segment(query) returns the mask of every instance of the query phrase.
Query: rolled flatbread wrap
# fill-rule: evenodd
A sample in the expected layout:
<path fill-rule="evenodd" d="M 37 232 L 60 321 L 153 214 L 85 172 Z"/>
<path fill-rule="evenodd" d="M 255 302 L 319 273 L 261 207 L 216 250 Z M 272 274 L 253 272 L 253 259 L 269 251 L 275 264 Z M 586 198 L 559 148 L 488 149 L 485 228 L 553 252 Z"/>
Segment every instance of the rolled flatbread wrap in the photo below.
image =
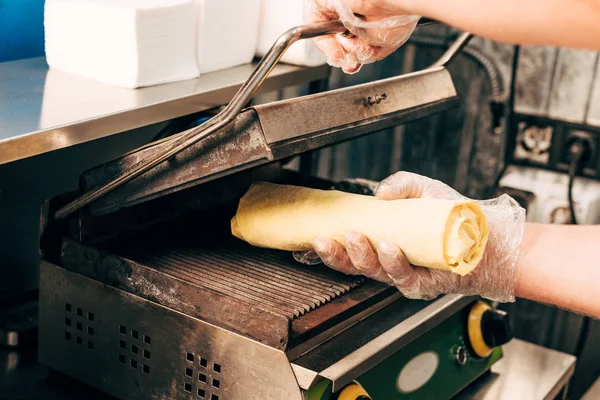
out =
<path fill-rule="evenodd" d="M 238 238 L 258 247 L 292 251 L 310 250 L 315 239 L 322 237 L 329 237 L 343 244 L 345 234 L 350 231 L 364 234 L 376 251 L 379 243 L 383 241 L 393 242 L 400 247 L 411 264 L 422 267 L 451 271 L 462 276 L 469 274 L 478 264 L 482 258 L 489 235 L 486 217 L 477 202 L 466 200 L 418 199 L 382 200 L 373 197 L 330 190 L 320 190 L 302 187 L 260 182 L 253 184 L 240 201 L 236 214 L 231 222 L 232 234 Z"/>

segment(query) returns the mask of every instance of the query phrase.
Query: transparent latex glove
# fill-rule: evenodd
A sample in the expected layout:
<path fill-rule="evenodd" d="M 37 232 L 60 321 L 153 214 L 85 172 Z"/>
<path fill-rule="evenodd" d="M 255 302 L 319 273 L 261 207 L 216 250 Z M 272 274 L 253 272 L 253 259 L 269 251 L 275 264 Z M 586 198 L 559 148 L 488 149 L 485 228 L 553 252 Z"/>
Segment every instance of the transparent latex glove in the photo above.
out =
<path fill-rule="evenodd" d="M 398 6 L 398 2 L 393 0 L 305 0 L 308 22 L 318 22 L 334 20 L 341 20 L 350 33 L 338 34 L 320 37 L 314 39 L 317 48 L 327 56 L 327 62 L 332 66 L 342 68 L 344 72 L 351 74 L 359 71 L 362 65 L 384 59 L 405 43 L 414 30 L 420 16 L 406 15 Z"/>
<path fill-rule="evenodd" d="M 396 287 L 406 297 L 416 299 L 432 299 L 441 294 L 479 295 L 494 301 L 509 302 L 514 300 L 514 289 L 517 273 L 516 263 L 525 225 L 525 210 L 507 194 L 495 199 L 478 202 L 487 216 L 490 234 L 483 259 L 473 272 L 465 276 L 460 276 L 451 272 L 412 266 L 404 256 L 401 249 L 394 243 L 381 243 L 377 254 L 364 236 L 356 232 L 348 232 L 343 245 L 331 239 L 319 237 L 314 244 L 314 252 L 300 253 L 295 254 L 296 260 L 315 265 L 318 256 L 324 264 L 347 275 L 364 275 L 370 278 Z M 454 190 L 441 182 L 415 174 L 404 172 L 399 172 L 381 182 L 376 193 L 377 197 L 384 200 L 416 198 L 466 199 Z"/>

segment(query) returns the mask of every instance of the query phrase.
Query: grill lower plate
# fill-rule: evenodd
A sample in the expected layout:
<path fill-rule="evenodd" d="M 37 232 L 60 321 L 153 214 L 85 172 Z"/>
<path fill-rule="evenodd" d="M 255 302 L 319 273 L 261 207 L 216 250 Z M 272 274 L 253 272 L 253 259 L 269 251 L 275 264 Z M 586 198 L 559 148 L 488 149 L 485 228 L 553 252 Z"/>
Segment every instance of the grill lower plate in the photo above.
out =
<path fill-rule="evenodd" d="M 357 276 L 346 276 L 320 266 L 312 267 L 299 265 L 293 259 L 290 253 L 258 249 L 241 242 L 232 242 L 216 246 L 181 245 L 165 246 L 144 251 L 129 252 L 126 257 L 164 273 L 198 286 L 202 286 L 257 307 L 267 309 L 290 319 L 298 317 L 346 293 L 364 282 L 364 278 Z"/>
<path fill-rule="evenodd" d="M 93 246 L 70 239 L 64 239 L 60 263 L 62 267 L 167 307 L 252 338 L 270 346 L 286 350 L 318 337 L 326 337 L 325 331 L 335 335 L 336 326 L 347 323 L 354 316 L 396 292 L 386 285 L 357 276 L 346 276 L 323 266 L 306 266 L 298 264 L 289 252 L 277 251 L 255 248 L 224 233 L 217 233 L 222 224 L 213 225 L 204 220 L 204 227 L 195 222 L 184 225 L 170 225 L 168 229 L 156 228 L 123 236 Z"/>

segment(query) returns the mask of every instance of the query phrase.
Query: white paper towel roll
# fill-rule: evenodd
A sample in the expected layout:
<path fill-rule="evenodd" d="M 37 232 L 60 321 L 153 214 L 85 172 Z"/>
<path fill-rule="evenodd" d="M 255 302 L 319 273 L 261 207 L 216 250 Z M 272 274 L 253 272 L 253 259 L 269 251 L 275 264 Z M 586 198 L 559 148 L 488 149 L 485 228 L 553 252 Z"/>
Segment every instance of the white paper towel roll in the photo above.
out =
<path fill-rule="evenodd" d="M 50 67 L 107 83 L 129 88 L 133 88 L 195 78 L 199 75 L 195 54 L 195 4 L 193 0 L 46 0 L 44 17 L 46 58 Z"/>
<path fill-rule="evenodd" d="M 197 40 L 196 44 L 198 65 L 201 74 L 249 63 L 253 60 L 256 48 L 261 4 L 260 0 L 196 0 L 197 20 Z"/>
<path fill-rule="evenodd" d="M 304 24 L 304 0 L 262 0 L 262 4 L 258 40 L 257 55 L 264 56 L 280 35 L 289 29 Z M 304 66 L 313 66 L 324 65 L 326 61 L 325 57 L 320 53 L 314 45 L 312 40 L 301 40 L 292 45 L 284 55 L 281 61 L 285 63 Z"/>

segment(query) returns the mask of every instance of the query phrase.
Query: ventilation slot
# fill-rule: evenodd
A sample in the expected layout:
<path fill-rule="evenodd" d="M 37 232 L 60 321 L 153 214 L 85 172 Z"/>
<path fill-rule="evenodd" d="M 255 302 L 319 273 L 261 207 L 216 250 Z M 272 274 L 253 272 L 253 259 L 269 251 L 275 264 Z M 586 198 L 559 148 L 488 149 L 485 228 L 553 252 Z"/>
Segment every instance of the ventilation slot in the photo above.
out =
<path fill-rule="evenodd" d="M 213 361 L 201 354 L 190 352 L 184 354 L 183 380 L 182 383 L 184 391 L 189 393 L 190 391 L 196 394 L 199 399 L 214 400 L 224 400 L 221 394 L 221 391 L 223 386 L 222 365 Z"/>
<path fill-rule="evenodd" d="M 137 370 L 148 376 L 151 372 L 150 359 L 151 361 L 151 352 L 149 349 L 152 342 L 152 339 L 150 335 L 142 333 L 138 330 L 129 328 L 124 325 L 118 325 L 118 332 L 119 337 L 118 344 L 118 362 L 124 365 Z M 191 385 L 189 390 L 185 389 L 190 393 L 192 389 Z"/>
<path fill-rule="evenodd" d="M 70 303 L 65 303 L 65 326 L 64 341 L 71 342 L 76 345 L 81 346 L 88 350 L 94 350 L 95 319 L 96 319 L 94 312 L 84 310 L 83 308 L 74 306 Z"/>

